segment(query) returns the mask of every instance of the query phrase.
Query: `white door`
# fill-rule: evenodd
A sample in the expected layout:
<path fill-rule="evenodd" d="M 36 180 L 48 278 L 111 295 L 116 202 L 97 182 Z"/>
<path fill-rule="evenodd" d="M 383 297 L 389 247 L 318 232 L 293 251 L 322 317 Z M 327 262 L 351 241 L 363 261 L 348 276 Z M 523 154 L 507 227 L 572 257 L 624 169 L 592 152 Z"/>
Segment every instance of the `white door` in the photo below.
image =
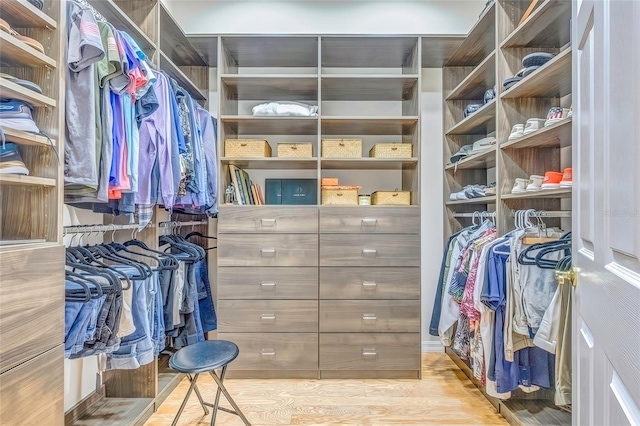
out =
<path fill-rule="evenodd" d="M 640 0 L 574 0 L 573 7 L 573 67 L 574 148 L 573 153 L 574 180 L 573 259 L 578 271 L 577 285 L 574 291 L 573 382 L 573 425 L 640 425 Z"/>

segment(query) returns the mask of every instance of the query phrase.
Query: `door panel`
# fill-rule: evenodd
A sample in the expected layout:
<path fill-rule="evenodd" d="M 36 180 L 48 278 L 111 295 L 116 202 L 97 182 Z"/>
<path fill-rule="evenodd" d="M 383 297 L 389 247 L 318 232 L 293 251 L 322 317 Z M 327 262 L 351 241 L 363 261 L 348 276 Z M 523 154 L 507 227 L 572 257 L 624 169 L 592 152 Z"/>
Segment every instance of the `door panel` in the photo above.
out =
<path fill-rule="evenodd" d="M 629 0 L 584 0 L 574 2 L 573 17 L 574 26 L 573 40 L 578 42 L 574 58 L 574 142 L 574 193 L 574 263 L 578 270 L 578 284 L 574 292 L 574 369 L 574 425 L 613 425 L 640 424 L 640 329 L 636 326 L 640 321 L 640 200 L 640 126 L 637 122 L 640 115 L 640 85 L 637 81 L 640 74 L 640 2 Z"/>

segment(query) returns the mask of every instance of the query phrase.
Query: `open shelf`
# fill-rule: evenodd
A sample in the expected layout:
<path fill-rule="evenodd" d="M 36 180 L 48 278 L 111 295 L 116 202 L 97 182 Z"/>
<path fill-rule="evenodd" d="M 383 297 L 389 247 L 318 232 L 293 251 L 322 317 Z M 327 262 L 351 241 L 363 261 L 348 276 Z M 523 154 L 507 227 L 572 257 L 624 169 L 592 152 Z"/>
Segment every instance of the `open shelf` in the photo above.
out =
<path fill-rule="evenodd" d="M 535 199 L 558 198 L 562 199 L 567 198 L 571 198 L 572 194 L 572 188 L 563 188 L 562 189 L 550 190 L 543 190 L 534 192 L 530 192 L 519 194 L 504 194 L 500 197 L 504 200 L 519 199 Z"/>
<path fill-rule="evenodd" d="M 442 68 L 442 66 L 448 62 L 454 53 L 459 47 L 466 37 L 463 36 L 422 36 L 422 68 Z"/>
<path fill-rule="evenodd" d="M 515 98 L 543 98 L 562 97 L 571 93 L 572 89 L 572 48 L 566 48 L 554 58 L 503 93 L 500 97 L 504 99 Z"/>
<path fill-rule="evenodd" d="M 318 117 L 282 117 L 276 116 L 272 117 L 268 116 L 239 116 L 223 115 L 219 117 L 227 132 L 236 134 L 251 135 L 317 135 L 318 127 Z"/>
<path fill-rule="evenodd" d="M 224 53 L 229 61 L 233 62 L 235 67 L 273 68 L 292 67 L 299 67 L 318 68 L 318 38 L 306 36 L 295 37 L 281 36 L 268 37 L 252 36 L 222 36 L 222 43 Z"/>
<path fill-rule="evenodd" d="M 224 165 L 233 165 L 245 169 L 269 169 L 273 170 L 296 169 L 317 169 L 318 157 L 306 158 L 281 158 L 277 157 L 255 158 L 225 157 L 221 157 L 221 163 Z"/>
<path fill-rule="evenodd" d="M 56 140 L 52 138 L 51 142 L 45 137 L 41 135 L 30 133 L 12 129 L 7 127 L 0 126 L 5 135 L 6 142 L 13 142 L 17 144 L 31 146 L 56 146 Z"/>
<path fill-rule="evenodd" d="M 130 35 L 136 42 L 140 48 L 148 53 L 152 53 L 156 50 L 157 46 L 148 35 L 144 33 L 136 23 L 132 21 L 130 17 L 112 0 L 88 0 L 89 4 L 117 29 L 124 31 Z"/>
<path fill-rule="evenodd" d="M 567 147 L 572 145 L 572 116 L 559 122 L 541 129 L 537 131 L 514 140 L 505 142 L 500 145 L 501 149 L 547 148 L 548 147 Z"/>
<path fill-rule="evenodd" d="M 446 100 L 482 99 L 485 91 L 495 86 L 495 66 L 496 52 L 494 51 L 484 59 L 457 87 L 453 89 L 451 93 Z"/>
<path fill-rule="evenodd" d="M 0 77 L 0 97 L 16 99 L 24 101 L 35 107 L 56 107 L 56 101 L 51 98 L 24 87 L 7 79 Z"/>
<path fill-rule="evenodd" d="M 322 135 L 353 135 L 399 135 L 408 134 L 411 128 L 417 124 L 418 120 L 417 116 L 386 117 L 384 116 L 362 116 L 342 117 L 324 116 L 321 120 Z"/>
<path fill-rule="evenodd" d="M 180 27 L 162 2 L 159 2 L 160 6 L 160 50 L 174 63 L 181 66 L 209 66 L 206 62 L 191 44 Z"/>
<path fill-rule="evenodd" d="M 465 39 L 454 53 L 446 64 L 446 66 L 475 66 L 482 62 L 488 55 L 489 52 L 495 50 L 495 40 L 496 6 L 494 1 L 482 14 Z"/>
<path fill-rule="evenodd" d="M 369 170 L 401 170 L 407 168 L 416 167 L 419 159 L 415 157 L 409 158 L 399 158 L 395 159 L 387 158 L 375 158 L 366 157 L 362 158 L 347 158 L 343 159 L 329 158 L 321 158 L 321 168 L 324 169 Z"/>
<path fill-rule="evenodd" d="M 495 121 L 496 115 L 496 99 L 493 99 L 477 111 L 461 121 L 452 127 L 447 131 L 447 135 L 459 134 L 462 135 L 466 134 L 487 133 L 490 122 Z"/>
<path fill-rule="evenodd" d="M 300 101 L 314 101 L 317 105 L 318 99 L 318 74 L 277 74 L 273 75 L 265 74 L 226 74 L 221 76 L 222 85 L 227 87 L 225 89 L 231 99 L 246 100 L 270 100 L 275 99 L 279 100 Z"/>
<path fill-rule="evenodd" d="M 206 100 L 206 97 L 190 78 L 186 76 L 182 70 L 174 63 L 169 58 L 164 52 L 160 52 L 160 68 L 177 81 L 179 85 L 189 92 L 190 95 L 196 100 Z"/>
<path fill-rule="evenodd" d="M 321 64 L 323 68 L 350 68 L 354 67 L 369 68 L 402 68 L 406 66 L 407 58 L 411 57 L 412 53 L 417 46 L 418 38 L 414 37 L 358 37 L 328 36 L 322 38 L 322 57 Z M 412 72 L 419 72 L 417 68 Z"/>
<path fill-rule="evenodd" d="M 56 187 L 56 180 L 51 178 L 46 178 L 33 176 L 29 176 L 9 174 L 0 174 L 0 184 L 17 185 L 43 186 L 50 187 Z"/>
<path fill-rule="evenodd" d="M 7 19 L 10 24 L 15 27 L 32 28 L 42 28 L 57 29 L 57 22 L 45 13 L 34 6 L 26 0 L 0 0 L 0 11 L 3 19 Z"/>
<path fill-rule="evenodd" d="M 449 164 L 445 166 L 445 170 L 454 170 L 477 169 L 486 169 L 496 167 L 496 155 L 497 149 L 494 147 L 488 150 L 472 155 L 468 156 L 456 163 Z"/>
<path fill-rule="evenodd" d="M 490 196 L 486 197 L 473 198 L 466 200 L 458 200 L 454 201 L 450 200 L 445 201 L 445 204 L 449 206 L 471 204 L 469 205 L 480 204 L 494 204 L 496 201 L 496 196 Z"/>
<path fill-rule="evenodd" d="M 322 76 L 322 99 L 328 101 L 402 101 L 413 96 L 407 96 L 416 87 L 418 80 L 418 75 L 357 75 L 330 74 Z"/>
<path fill-rule="evenodd" d="M 501 48 L 516 47 L 559 47 L 570 41 L 570 27 L 567 23 L 571 17 L 571 0 L 546 0 L 520 25 L 503 41 Z"/>
<path fill-rule="evenodd" d="M 0 53 L 2 65 L 11 66 L 23 66 L 36 68 L 45 67 L 56 68 L 56 61 L 41 52 L 3 31 L 0 31 L 0 45 L 2 49 Z"/>

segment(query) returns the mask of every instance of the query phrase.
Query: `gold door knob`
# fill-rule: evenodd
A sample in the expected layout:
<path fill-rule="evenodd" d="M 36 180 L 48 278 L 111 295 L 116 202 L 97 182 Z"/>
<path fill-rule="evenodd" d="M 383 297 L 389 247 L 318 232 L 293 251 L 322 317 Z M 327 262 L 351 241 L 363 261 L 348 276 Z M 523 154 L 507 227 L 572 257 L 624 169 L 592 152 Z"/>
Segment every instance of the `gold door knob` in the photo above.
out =
<path fill-rule="evenodd" d="M 569 284 L 576 288 L 577 284 L 577 273 L 575 267 L 571 267 L 570 271 L 556 271 L 555 274 L 556 279 L 559 285 Z"/>

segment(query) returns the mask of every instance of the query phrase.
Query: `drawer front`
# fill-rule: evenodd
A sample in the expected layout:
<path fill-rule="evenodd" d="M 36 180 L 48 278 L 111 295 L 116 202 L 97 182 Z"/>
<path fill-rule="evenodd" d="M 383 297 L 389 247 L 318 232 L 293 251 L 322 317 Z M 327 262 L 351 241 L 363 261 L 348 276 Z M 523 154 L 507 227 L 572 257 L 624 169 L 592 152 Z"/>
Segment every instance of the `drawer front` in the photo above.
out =
<path fill-rule="evenodd" d="M 0 375 L 0 404 L 3 408 L 0 412 L 0 425 L 43 425 L 60 426 L 64 425 L 64 347 L 60 345 L 15 368 Z"/>
<path fill-rule="evenodd" d="M 320 233 L 354 233 L 373 234 L 377 233 L 406 234 L 419 233 L 420 225 L 420 212 L 418 207 L 400 207 L 361 206 L 338 208 L 324 207 L 320 208 Z"/>
<path fill-rule="evenodd" d="M 420 332 L 420 301 L 391 300 L 387 301 L 375 300 L 321 300 L 320 305 L 320 332 Z"/>
<path fill-rule="evenodd" d="M 328 267 L 321 267 L 320 272 L 320 299 L 393 299 L 420 300 L 420 268 L 398 268 Z"/>
<path fill-rule="evenodd" d="M 390 333 L 320 333 L 320 370 L 420 370 L 420 333 L 412 333 L 394 334 Z"/>
<path fill-rule="evenodd" d="M 318 302 L 305 300 L 290 301 L 286 300 L 220 300 L 218 304 L 218 323 L 220 332 L 262 332 L 266 333 L 287 332 L 318 332 Z"/>
<path fill-rule="evenodd" d="M 302 299 L 317 299 L 318 291 L 318 268 L 310 267 L 289 268 L 285 267 L 259 267 L 253 268 L 231 267 L 218 268 L 218 299 Z"/>
<path fill-rule="evenodd" d="M 266 334 L 250 333 L 219 333 L 219 338 L 231 341 L 239 346 L 239 357 L 228 366 L 232 370 L 318 370 L 318 337 L 316 333 L 270 333 Z"/>
<path fill-rule="evenodd" d="M 0 330 L 0 373 L 5 371 L 64 342 L 64 247 L 47 247 L 37 249 L 2 253 L 2 266 L 0 270 Z"/>
<path fill-rule="evenodd" d="M 420 235 L 384 235 L 332 234 L 320 234 L 320 266 L 397 266 L 416 267 L 420 266 Z"/>
<path fill-rule="evenodd" d="M 310 234 L 275 234 L 271 235 L 259 234 L 226 234 L 220 236 L 218 242 L 218 266 L 287 266 L 291 267 L 302 266 L 318 266 L 318 236 Z"/>
<path fill-rule="evenodd" d="M 218 233 L 317 233 L 318 227 L 318 214 L 317 207 L 267 206 L 221 206 L 218 218 Z"/>

